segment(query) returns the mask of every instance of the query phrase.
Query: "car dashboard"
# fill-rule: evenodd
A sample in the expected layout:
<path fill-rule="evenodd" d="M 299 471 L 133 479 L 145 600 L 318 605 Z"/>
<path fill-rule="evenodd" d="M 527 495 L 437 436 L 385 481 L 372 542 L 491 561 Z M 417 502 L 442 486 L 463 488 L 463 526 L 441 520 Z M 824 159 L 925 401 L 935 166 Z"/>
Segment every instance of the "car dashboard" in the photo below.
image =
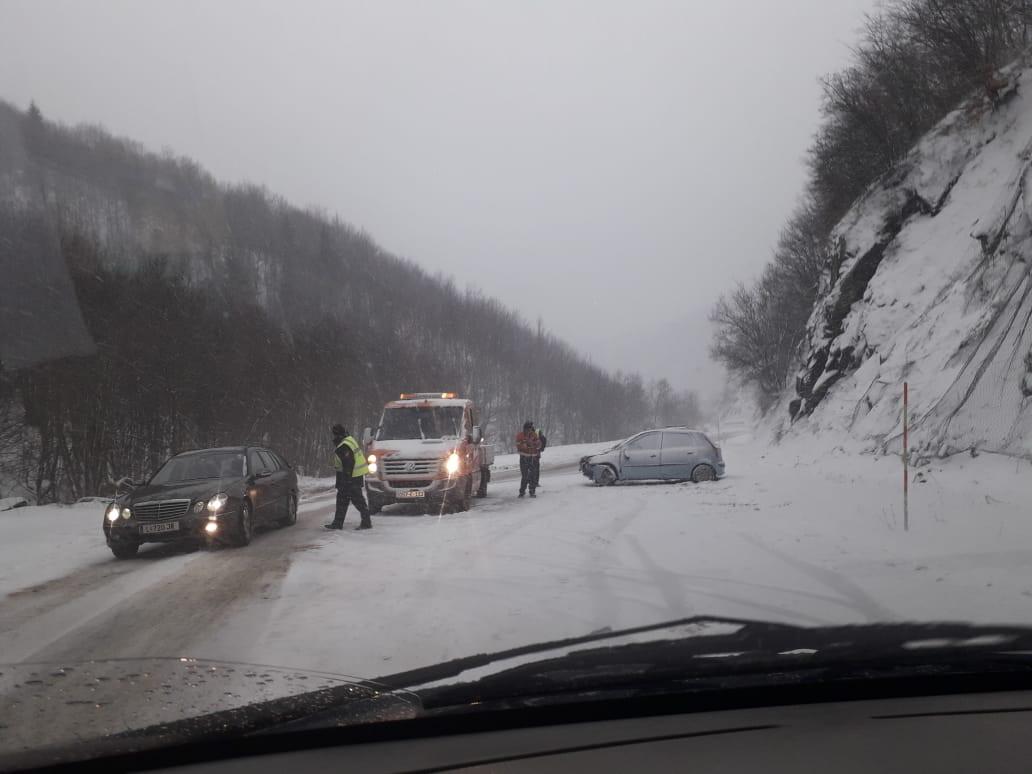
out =
<path fill-rule="evenodd" d="M 497 772 L 613 772 L 658 771 L 795 773 L 800 771 L 869 772 L 1025 772 L 1032 769 L 1032 742 L 1027 732 L 1032 719 L 1032 690 L 975 694 L 833 702 L 570 723 L 366 742 L 350 739 L 346 744 L 173 767 L 164 770 L 213 774 L 224 772 L 320 772 L 340 770 L 372 772 L 488 771 Z"/>

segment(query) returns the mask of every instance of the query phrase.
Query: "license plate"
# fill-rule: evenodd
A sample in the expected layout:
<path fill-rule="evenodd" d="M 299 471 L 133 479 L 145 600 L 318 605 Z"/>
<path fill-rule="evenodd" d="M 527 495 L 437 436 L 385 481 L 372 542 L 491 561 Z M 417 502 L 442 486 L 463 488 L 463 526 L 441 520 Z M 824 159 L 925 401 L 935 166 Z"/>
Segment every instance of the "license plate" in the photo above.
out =
<path fill-rule="evenodd" d="M 153 534 L 180 531 L 180 521 L 173 521 L 165 523 L 140 525 L 140 534 Z"/>
<path fill-rule="evenodd" d="M 425 498 L 425 491 L 420 489 L 411 489 L 403 492 L 400 496 L 401 499 L 421 499 Z"/>

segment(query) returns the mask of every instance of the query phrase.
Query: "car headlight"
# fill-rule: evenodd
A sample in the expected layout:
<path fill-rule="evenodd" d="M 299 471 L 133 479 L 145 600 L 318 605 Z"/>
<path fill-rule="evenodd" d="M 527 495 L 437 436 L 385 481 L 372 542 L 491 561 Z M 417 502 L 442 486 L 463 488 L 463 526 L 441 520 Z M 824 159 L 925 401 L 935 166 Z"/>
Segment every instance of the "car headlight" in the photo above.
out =
<path fill-rule="evenodd" d="M 222 492 L 209 499 L 207 505 L 207 509 L 212 513 L 216 513 L 222 510 L 228 501 L 228 496 Z"/>
<path fill-rule="evenodd" d="M 193 507 L 192 511 L 196 514 L 200 514 L 205 507 L 206 503 L 202 500 L 196 502 Z"/>
<path fill-rule="evenodd" d="M 121 512 L 121 507 L 117 504 L 112 504 L 109 508 L 106 513 L 106 517 L 109 522 L 113 522 L 117 521 L 119 517 Z"/>
<path fill-rule="evenodd" d="M 130 519 L 132 515 L 132 510 L 128 507 L 124 507 L 121 511 L 121 518 L 126 520 Z"/>
<path fill-rule="evenodd" d="M 374 463 L 378 460 L 376 454 L 371 454 L 369 455 L 368 455 L 367 459 L 369 463 Z"/>
<path fill-rule="evenodd" d="M 368 467 L 369 472 L 373 474 L 377 473 L 378 469 L 376 462 L 369 462 Z"/>
<path fill-rule="evenodd" d="M 445 465 L 446 472 L 451 475 L 457 473 L 460 467 L 460 458 L 457 452 L 452 452 L 447 459 Z"/>

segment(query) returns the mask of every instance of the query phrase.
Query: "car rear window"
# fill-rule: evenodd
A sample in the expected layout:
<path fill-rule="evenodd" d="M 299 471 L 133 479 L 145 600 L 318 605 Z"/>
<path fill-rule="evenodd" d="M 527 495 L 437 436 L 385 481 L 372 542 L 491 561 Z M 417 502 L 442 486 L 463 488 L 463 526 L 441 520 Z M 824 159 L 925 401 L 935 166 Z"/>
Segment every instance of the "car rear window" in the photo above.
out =
<path fill-rule="evenodd" d="M 694 445 L 689 433 L 677 432 L 664 432 L 663 449 L 680 448 L 686 448 Z"/>
<path fill-rule="evenodd" d="M 694 432 L 689 434 L 691 437 L 690 444 L 693 448 L 710 449 L 714 448 L 713 445 L 706 435 L 700 432 Z"/>

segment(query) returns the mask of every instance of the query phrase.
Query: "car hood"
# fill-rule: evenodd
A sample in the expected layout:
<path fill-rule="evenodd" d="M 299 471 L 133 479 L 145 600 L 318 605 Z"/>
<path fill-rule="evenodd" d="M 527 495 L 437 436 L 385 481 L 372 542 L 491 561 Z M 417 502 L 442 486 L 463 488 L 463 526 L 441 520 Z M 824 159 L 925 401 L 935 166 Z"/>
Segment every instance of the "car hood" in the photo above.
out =
<path fill-rule="evenodd" d="M 613 447 L 581 457 L 581 461 L 582 463 L 590 461 L 595 458 L 604 456 L 616 451 L 621 447 L 618 446 L 613 446 Z"/>
<path fill-rule="evenodd" d="M 460 439 L 429 439 L 425 440 L 415 439 L 380 441 L 374 443 L 374 451 L 385 459 L 394 456 L 410 459 L 434 459 L 441 458 L 460 445 Z"/>
<path fill-rule="evenodd" d="M 86 759 L 123 751 L 161 747 L 217 734 L 228 725 L 243 731 L 289 721 L 309 714 L 320 705 L 354 709 L 347 721 L 357 723 L 410 718 L 418 715 L 418 700 L 406 692 L 383 689 L 374 682 L 343 675 L 188 658 L 147 658 L 40 663 L 0 666 L 0 701 L 12 711 L 5 713 L 0 741 L 0 770 L 18 769 Z"/>
<path fill-rule="evenodd" d="M 153 485 L 144 485 L 135 489 L 126 498 L 129 504 L 134 505 L 155 500 L 178 499 L 204 499 L 220 492 L 231 493 L 232 490 L 239 490 L 243 485 L 243 478 L 236 477 L 223 479 L 208 479 L 195 481 Z"/>

